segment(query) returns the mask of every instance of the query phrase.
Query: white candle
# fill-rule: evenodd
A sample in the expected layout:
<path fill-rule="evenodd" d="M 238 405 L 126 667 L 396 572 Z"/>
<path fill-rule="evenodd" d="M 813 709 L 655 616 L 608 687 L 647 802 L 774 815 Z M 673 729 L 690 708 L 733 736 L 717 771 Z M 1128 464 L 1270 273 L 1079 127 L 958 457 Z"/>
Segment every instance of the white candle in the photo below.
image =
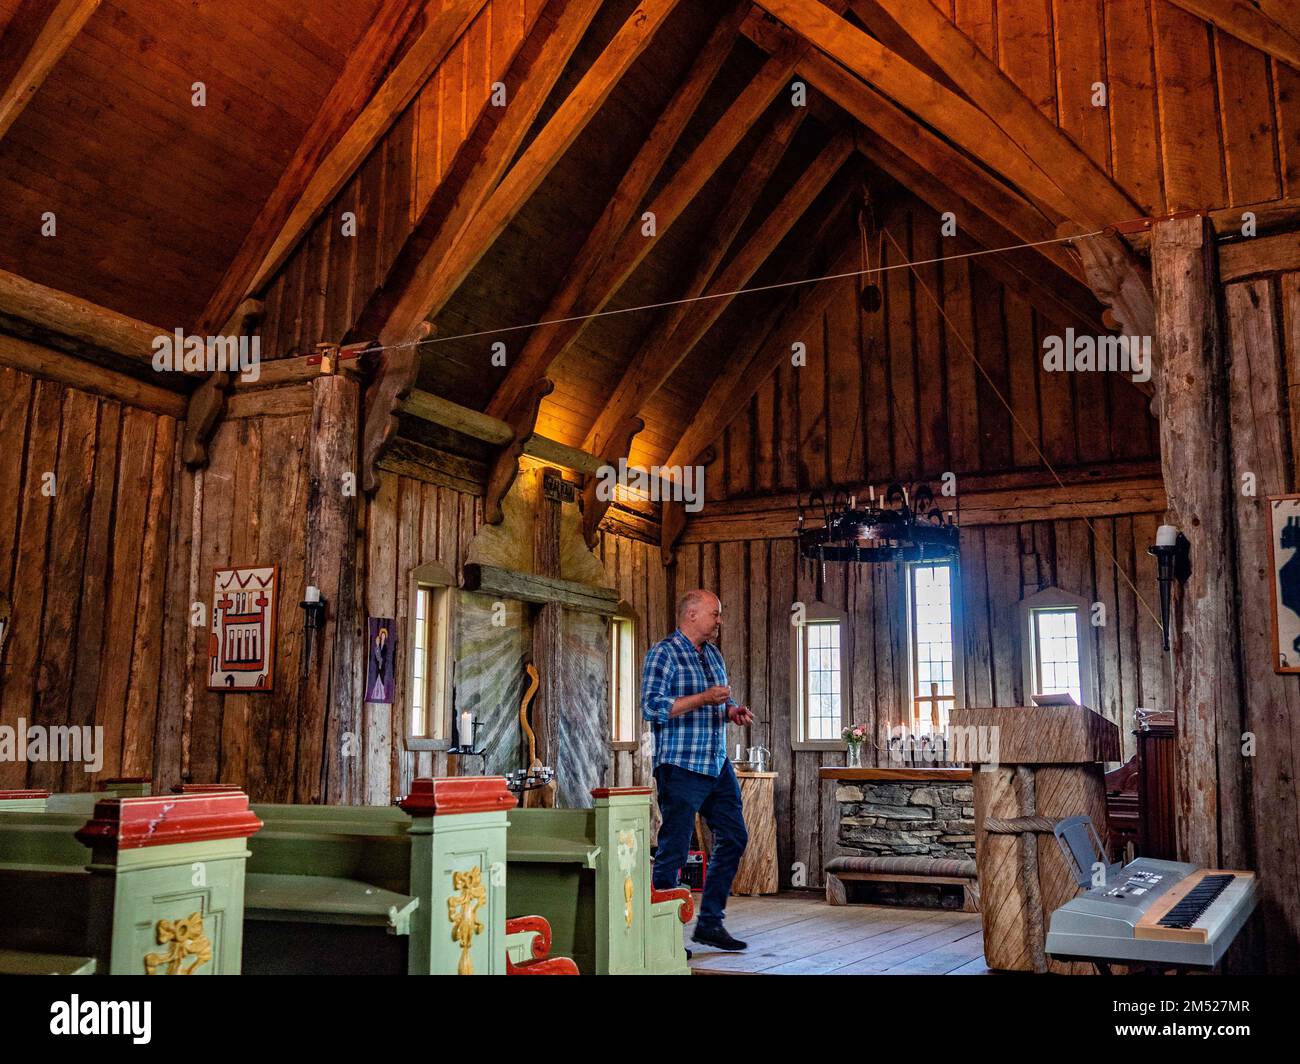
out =
<path fill-rule="evenodd" d="M 1176 527 L 1172 525 L 1160 525 L 1157 531 L 1156 540 L 1156 546 L 1175 546 L 1178 532 Z"/>
<path fill-rule="evenodd" d="M 471 711 L 464 711 L 460 716 L 460 742 L 462 747 L 466 749 L 472 749 L 474 740 L 473 729 L 473 720 Z"/>
<path fill-rule="evenodd" d="M 307 586 L 305 596 L 305 601 L 310 602 L 319 602 L 321 597 L 319 588 L 315 586 Z"/>

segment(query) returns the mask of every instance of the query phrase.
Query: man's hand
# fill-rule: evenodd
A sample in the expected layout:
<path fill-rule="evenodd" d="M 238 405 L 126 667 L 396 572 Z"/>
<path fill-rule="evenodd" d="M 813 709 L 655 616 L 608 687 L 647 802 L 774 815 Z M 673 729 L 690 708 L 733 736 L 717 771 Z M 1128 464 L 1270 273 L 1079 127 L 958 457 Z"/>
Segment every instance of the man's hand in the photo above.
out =
<path fill-rule="evenodd" d="M 728 708 L 728 718 L 731 723 L 740 726 L 745 726 L 753 723 L 753 716 L 750 710 L 745 706 L 733 706 Z"/>
<path fill-rule="evenodd" d="M 709 688 L 702 693 L 702 705 L 708 705 L 720 703 L 724 703 L 731 697 L 731 690 L 730 686 L 720 685 L 716 685 Z"/>

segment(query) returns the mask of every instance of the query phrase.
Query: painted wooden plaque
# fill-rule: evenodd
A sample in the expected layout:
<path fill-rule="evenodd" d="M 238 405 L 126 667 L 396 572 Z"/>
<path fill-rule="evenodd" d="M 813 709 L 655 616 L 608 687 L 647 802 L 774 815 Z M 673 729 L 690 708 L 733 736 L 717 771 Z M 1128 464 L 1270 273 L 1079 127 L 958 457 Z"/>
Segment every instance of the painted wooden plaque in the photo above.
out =
<path fill-rule="evenodd" d="M 221 568 L 215 569 L 209 646 L 209 689 L 227 691 L 271 691 L 275 654 L 277 565 L 256 567 Z"/>

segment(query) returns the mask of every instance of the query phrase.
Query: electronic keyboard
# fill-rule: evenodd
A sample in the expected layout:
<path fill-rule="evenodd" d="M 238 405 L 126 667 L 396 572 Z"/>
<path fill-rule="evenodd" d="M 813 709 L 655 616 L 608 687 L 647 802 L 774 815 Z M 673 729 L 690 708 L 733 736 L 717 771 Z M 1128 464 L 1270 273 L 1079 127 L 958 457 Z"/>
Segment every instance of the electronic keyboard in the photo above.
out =
<path fill-rule="evenodd" d="M 1192 864 L 1139 858 L 1124 866 L 1110 866 L 1104 883 L 1079 895 L 1052 913 L 1045 951 L 1058 958 L 1124 962 L 1129 961 L 1210 968 L 1217 964 L 1256 905 L 1256 880 L 1252 872 L 1203 869 Z"/>

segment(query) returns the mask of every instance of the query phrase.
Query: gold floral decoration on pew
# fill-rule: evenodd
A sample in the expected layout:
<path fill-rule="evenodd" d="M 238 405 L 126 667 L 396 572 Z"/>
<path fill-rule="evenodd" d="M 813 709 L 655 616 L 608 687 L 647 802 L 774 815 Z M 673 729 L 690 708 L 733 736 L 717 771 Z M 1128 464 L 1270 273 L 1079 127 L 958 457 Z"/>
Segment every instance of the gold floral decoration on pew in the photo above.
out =
<path fill-rule="evenodd" d="M 156 937 L 159 944 L 168 947 L 164 952 L 146 954 L 143 959 L 147 975 L 157 975 L 161 967 L 166 966 L 165 975 L 191 975 L 201 966 L 212 960 L 211 940 L 203 933 L 203 917 L 201 912 L 193 912 L 188 917 L 175 920 L 161 919 L 156 926 Z M 194 958 L 187 968 L 182 966 L 189 956 Z"/>
<path fill-rule="evenodd" d="M 460 892 L 448 898 L 448 918 L 452 925 L 452 939 L 462 948 L 457 971 L 458 975 L 474 975 L 471 951 L 473 937 L 482 932 L 483 926 L 477 915 L 478 908 L 486 903 L 487 895 L 482 880 L 480 867 L 476 866 L 465 872 L 453 872 L 453 890 Z"/>
<path fill-rule="evenodd" d="M 638 845 L 636 833 L 632 830 L 625 830 L 618 833 L 617 859 L 619 867 L 624 873 L 625 922 L 628 929 L 634 925 L 634 909 L 633 905 L 635 886 L 632 873 L 635 868 L 636 856 Z"/>

